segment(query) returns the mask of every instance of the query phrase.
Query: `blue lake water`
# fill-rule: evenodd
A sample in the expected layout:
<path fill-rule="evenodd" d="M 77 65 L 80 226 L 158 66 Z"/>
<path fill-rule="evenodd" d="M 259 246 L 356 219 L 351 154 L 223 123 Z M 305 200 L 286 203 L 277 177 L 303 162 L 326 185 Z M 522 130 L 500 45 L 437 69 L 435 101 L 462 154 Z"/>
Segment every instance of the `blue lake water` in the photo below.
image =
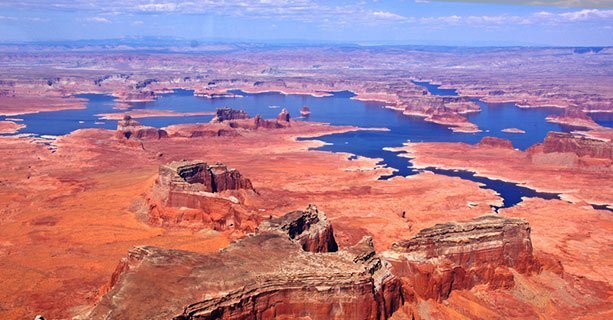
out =
<path fill-rule="evenodd" d="M 548 123 L 545 119 L 548 115 L 559 113 L 560 109 L 520 109 L 511 104 L 488 104 L 475 99 L 483 111 L 467 116 L 484 131 L 477 133 L 455 133 L 446 127 L 425 121 L 418 117 L 404 115 L 399 111 L 388 109 L 380 102 L 367 102 L 351 99 L 355 95 L 349 91 L 335 92 L 326 97 L 315 97 L 308 95 L 285 95 L 273 92 L 257 94 L 249 94 L 239 91 L 232 92 L 243 96 L 239 98 L 219 98 L 211 99 L 194 96 L 192 90 L 177 90 L 172 93 L 160 95 L 156 101 L 148 102 L 130 103 L 132 109 L 171 110 L 179 112 L 192 112 L 213 111 L 221 107 L 230 107 L 247 111 L 252 116 L 259 114 L 266 118 L 274 118 L 283 108 L 287 108 L 292 115 L 297 116 L 301 107 L 310 106 L 311 116 L 297 120 L 325 122 L 337 125 L 350 125 L 368 128 L 388 128 L 390 131 L 360 131 L 328 135 L 316 138 L 329 143 L 318 150 L 350 153 L 367 157 L 382 158 L 384 164 L 397 170 L 391 177 L 397 175 L 406 176 L 421 172 L 413 168 L 409 158 L 400 157 L 398 153 L 383 150 L 383 148 L 400 146 L 405 142 L 462 142 L 475 144 L 485 136 L 495 136 L 511 140 L 516 148 L 524 149 L 543 140 L 548 131 L 569 131 L 560 125 Z M 89 99 L 87 109 L 46 112 L 17 116 L 28 126 L 19 132 L 41 135 L 64 135 L 77 129 L 95 127 L 109 129 L 116 128 L 116 121 L 100 120 L 95 114 L 120 111 L 113 109 L 113 97 L 99 94 L 84 94 L 78 96 Z M 521 197 L 558 198 L 556 194 L 542 193 L 511 183 L 474 176 L 472 172 L 427 168 L 436 173 L 457 177 L 482 183 L 484 188 L 493 189 L 503 197 L 505 208 L 521 202 Z M 159 127 L 182 123 L 199 123 L 211 121 L 212 116 L 191 116 L 187 117 L 155 117 L 138 119 L 142 124 Z M 458 95 L 454 89 L 440 89 L 438 85 L 418 82 L 432 93 L 439 95 Z M 526 130 L 526 134 L 513 134 L 500 131 L 512 127 Z"/>

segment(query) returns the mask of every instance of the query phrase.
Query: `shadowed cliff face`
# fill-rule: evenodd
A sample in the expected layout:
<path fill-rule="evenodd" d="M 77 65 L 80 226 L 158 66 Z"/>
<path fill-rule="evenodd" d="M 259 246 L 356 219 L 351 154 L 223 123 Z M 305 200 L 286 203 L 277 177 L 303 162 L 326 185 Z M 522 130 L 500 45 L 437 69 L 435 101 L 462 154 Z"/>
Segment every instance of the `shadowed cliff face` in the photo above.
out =
<path fill-rule="evenodd" d="M 311 319 L 387 319 L 406 303 L 414 302 L 417 298 L 442 300 L 448 297 L 452 290 L 468 289 L 477 284 L 486 283 L 492 288 L 508 288 L 514 286 L 512 269 L 523 274 L 539 270 L 540 266 L 533 257 L 528 224 L 523 220 L 489 216 L 462 223 L 449 223 L 422 230 L 416 237 L 394 244 L 392 249 L 379 255 L 375 252 L 371 237 L 365 237 L 355 245 L 338 251 L 331 227 L 324 213 L 310 204 L 305 211 L 294 211 L 261 224 L 254 235 L 247 236 L 215 254 L 204 254 L 153 247 L 135 247 L 120 263 L 111 279 L 111 290 L 82 319 L 227 319 L 264 319 L 301 317 Z"/>

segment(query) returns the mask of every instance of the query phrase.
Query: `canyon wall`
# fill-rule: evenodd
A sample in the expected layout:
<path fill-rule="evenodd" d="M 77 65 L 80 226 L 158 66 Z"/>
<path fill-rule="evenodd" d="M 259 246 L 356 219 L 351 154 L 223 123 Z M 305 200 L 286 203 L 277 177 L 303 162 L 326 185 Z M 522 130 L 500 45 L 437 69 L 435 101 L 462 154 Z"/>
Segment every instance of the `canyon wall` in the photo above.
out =
<path fill-rule="evenodd" d="M 167 131 L 153 127 L 145 126 L 128 115 L 125 115 L 122 120 L 118 121 L 116 137 L 120 138 L 131 139 L 157 139 L 164 138 L 168 136 Z"/>
<path fill-rule="evenodd" d="M 594 139 L 571 133 L 549 132 L 543 142 L 530 147 L 527 151 L 532 163 L 540 165 L 550 165 L 579 168 L 589 170 L 610 171 L 613 164 L 613 145 L 610 140 L 604 139 Z"/>
<path fill-rule="evenodd" d="M 453 290 L 469 289 L 478 284 L 488 284 L 490 288 L 511 288 L 515 283 L 509 267 L 521 273 L 540 271 L 540 265 L 533 256 L 530 235 L 530 227 L 524 219 L 509 219 L 497 216 L 484 216 L 467 222 L 438 224 L 431 228 L 423 229 L 414 238 L 395 243 L 384 255 L 393 266 L 393 273 L 401 279 L 405 297 L 418 297 L 422 299 L 442 300 L 448 298 Z"/>
<path fill-rule="evenodd" d="M 210 227 L 216 230 L 225 230 L 231 228 L 236 228 L 252 231 L 257 224 L 257 217 L 241 205 L 243 197 L 256 193 L 250 180 L 242 176 L 239 171 L 230 168 L 220 163 L 210 165 L 202 161 L 196 160 L 194 161 L 176 161 L 159 167 L 159 175 L 148 199 L 149 207 L 149 221 L 157 225 L 174 226 L 183 226 L 199 228 Z"/>
<path fill-rule="evenodd" d="M 335 252 L 336 246 L 332 230 L 323 212 L 319 212 L 316 207 L 310 206 L 304 211 L 295 211 L 261 226 L 256 234 L 248 236 L 232 244 L 218 253 L 204 254 L 153 247 L 135 247 L 120 263 L 112 277 L 111 290 L 81 319 L 262 319 L 303 317 L 313 319 L 386 319 L 402 304 L 400 288 L 395 279 L 389 272 L 388 265 L 377 256 L 370 239 L 366 238 L 351 248 Z M 332 239 L 322 246 L 321 239 Z"/>
<path fill-rule="evenodd" d="M 338 251 L 332 228 L 324 214 L 311 204 L 305 210 L 292 211 L 283 216 L 263 222 L 255 233 L 233 243 L 218 253 L 204 254 L 153 247 L 136 247 L 121 261 L 111 279 L 110 289 L 94 307 L 79 318 L 86 319 L 130 318 L 163 319 L 275 319 L 279 318 L 338 319 L 388 319 L 406 303 L 410 304 L 420 299 L 446 300 L 453 290 L 469 289 L 478 284 L 488 284 L 490 288 L 509 288 L 515 285 L 513 271 L 526 274 L 539 271 L 541 267 L 533 256 L 529 225 L 525 220 L 491 216 L 486 216 L 465 222 L 441 224 L 422 230 L 414 238 L 395 243 L 390 250 L 377 255 L 371 237 L 365 237 L 356 244 Z"/>

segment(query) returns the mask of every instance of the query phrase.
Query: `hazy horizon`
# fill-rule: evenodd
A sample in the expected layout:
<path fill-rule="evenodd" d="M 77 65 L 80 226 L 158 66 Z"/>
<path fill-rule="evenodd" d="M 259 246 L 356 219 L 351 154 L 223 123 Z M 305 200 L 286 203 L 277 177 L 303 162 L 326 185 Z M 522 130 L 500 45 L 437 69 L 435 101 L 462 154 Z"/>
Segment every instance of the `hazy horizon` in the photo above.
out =
<path fill-rule="evenodd" d="M 65 0 L 55 1 L 28 0 L 17 3 L 0 2 L 0 43 L 55 41 L 91 41 L 107 39 L 125 39 L 144 37 L 210 41 L 264 43 L 294 42 L 313 43 L 343 43 L 369 45 L 512 46 L 613 46 L 613 4 L 609 1 L 589 0 L 585 1 L 575 0 L 470 1 L 383 0 L 363 1 L 273 0 L 218 1 L 201 0 L 185 2 L 133 0 L 119 1 L 82 0 L 70 1 Z"/>

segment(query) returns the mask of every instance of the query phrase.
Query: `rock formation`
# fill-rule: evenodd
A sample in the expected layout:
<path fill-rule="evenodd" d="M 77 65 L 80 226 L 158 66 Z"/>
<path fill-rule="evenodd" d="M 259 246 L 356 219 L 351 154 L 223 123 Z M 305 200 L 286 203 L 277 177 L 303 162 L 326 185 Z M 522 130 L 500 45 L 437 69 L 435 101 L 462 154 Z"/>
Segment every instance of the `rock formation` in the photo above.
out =
<path fill-rule="evenodd" d="M 479 143 L 479 145 L 484 146 L 488 146 L 497 148 L 512 149 L 514 148 L 512 143 L 510 140 L 494 137 L 487 136 L 482 138 L 482 139 Z"/>
<path fill-rule="evenodd" d="M 553 132 L 549 132 L 542 144 L 544 154 L 545 153 L 551 153 L 555 152 L 562 153 L 568 152 L 573 153 L 580 157 L 585 156 L 589 156 L 594 158 L 609 159 L 613 159 L 613 144 L 609 141 L 604 141 L 587 138 L 569 133 Z"/>
<path fill-rule="evenodd" d="M 134 139 L 158 139 L 163 138 L 168 136 L 167 131 L 153 127 L 145 126 L 141 124 L 130 116 L 129 115 L 125 115 L 122 120 L 118 121 L 117 130 L 117 138 Z"/>
<path fill-rule="evenodd" d="M 238 110 L 226 107 L 227 108 L 219 108 L 217 109 L 215 117 L 211 120 L 212 123 L 221 122 L 231 120 L 249 119 L 250 118 L 248 114 L 243 110 Z"/>
<path fill-rule="evenodd" d="M 236 169 L 230 169 L 226 166 L 220 163 L 209 165 L 203 161 L 197 160 L 195 161 L 178 161 L 165 165 L 160 166 L 159 183 L 167 187 L 173 192 L 221 192 L 227 190 L 249 189 L 254 190 L 250 180 L 243 177 Z"/>
<path fill-rule="evenodd" d="M 277 120 L 283 122 L 289 122 L 291 117 L 287 109 L 285 108 L 284 107 L 277 117 Z"/>
<path fill-rule="evenodd" d="M 576 167 L 588 170 L 610 170 L 613 164 L 613 145 L 610 140 L 602 140 L 587 138 L 577 134 L 556 132 L 549 132 L 543 142 L 530 147 L 527 151 L 532 163 L 540 165 L 551 165 L 567 167 Z"/>
<path fill-rule="evenodd" d="M 573 127 L 580 128 L 597 129 L 602 127 L 597 123 L 578 106 L 568 106 L 561 115 L 552 115 L 547 117 L 547 121 L 561 124 Z"/>
<path fill-rule="evenodd" d="M 81 318 L 89 319 L 264 319 L 301 317 L 311 319 L 387 319 L 403 302 L 398 283 L 389 271 L 389 265 L 376 255 L 371 240 L 367 237 L 353 247 L 338 252 L 322 253 L 318 250 L 331 251 L 332 247 L 321 246 L 320 239 L 330 239 L 334 242 L 332 231 L 323 212 L 318 212 L 314 206 L 309 206 L 306 211 L 296 211 L 262 225 L 256 234 L 243 238 L 217 253 L 204 254 L 146 246 L 133 248 L 120 263 L 112 277 L 110 291 L 106 293 L 93 309 Z M 303 249 L 320 248 L 312 252 Z"/>
<path fill-rule="evenodd" d="M 395 243 L 390 250 L 377 255 L 370 237 L 365 237 L 355 245 L 338 251 L 332 228 L 325 214 L 310 204 L 305 211 L 293 211 L 281 217 L 263 222 L 253 234 L 233 243 L 218 253 L 204 254 L 146 246 L 133 248 L 117 267 L 111 278 L 109 289 L 96 306 L 80 319 L 136 318 L 143 319 L 251 319 L 294 318 L 301 317 L 311 319 L 387 319 L 405 303 L 412 303 L 422 299 L 444 300 L 454 290 L 469 289 L 478 284 L 488 284 L 490 288 L 509 288 L 514 286 L 514 276 L 511 268 L 520 273 L 538 272 L 542 266 L 533 258 L 529 224 L 524 220 L 490 216 L 480 217 L 467 222 L 441 224 L 422 230 L 412 239 Z"/>
<path fill-rule="evenodd" d="M 174 226 L 179 225 L 202 227 L 208 226 L 218 230 L 237 228 L 244 230 L 252 230 L 255 226 L 257 219 L 241 206 L 241 199 L 247 195 L 239 191 L 244 190 L 252 193 L 255 191 L 249 179 L 245 178 L 236 170 L 219 163 L 213 165 L 209 165 L 203 161 L 177 161 L 169 164 L 160 166 L 159 176 L 151 193 L 149 200 L 150 221 L 155 224 Z"/>
<path fill-rule="evenodd" d="M 306 117 L 310 115 L 311 113 L 310 108 L 306 106 L 305 106 L 301 108 L 300 112 L 301 116 Z"/>
<path fill-rule="evenodd" d="M 315 206 L 309 205 L 305 211 L 294 211 L 278 218 L 263 222 L 258 228 L 259 231 L 282 230 L 288 234 L 291 239 L 299 243 L 304 251 L 317 252 L 334 252 L 339 249 L 334 238 L 332 227 L 328 222 L 326 216 L 323 212 L 319 212 Z"/>
<path fill-rule="evenodd" d="M 497 216 L 484 216 L 467 222 L 457 223 L 438 224 L 431 228 L 423 229 L 414 238 L 396 243 L 392 247 L 390 251 L 384 254 L 393 266 L 393 273 L 401 279 L 405 297 L 416 296 L 420 298 L 442 300 L 447 298 L 452 290 L 469 289 L 478 284 L 487 284 L 493 288 L 503 287 L 508 288 L 514 285 L 513 275 L 508 268 L 512 268 L 521 273 L 528 273 L 540 270 L 540 266 L 533 256 L 530 235 L 530 227 L 524 219 L 509 219 Z"/>

